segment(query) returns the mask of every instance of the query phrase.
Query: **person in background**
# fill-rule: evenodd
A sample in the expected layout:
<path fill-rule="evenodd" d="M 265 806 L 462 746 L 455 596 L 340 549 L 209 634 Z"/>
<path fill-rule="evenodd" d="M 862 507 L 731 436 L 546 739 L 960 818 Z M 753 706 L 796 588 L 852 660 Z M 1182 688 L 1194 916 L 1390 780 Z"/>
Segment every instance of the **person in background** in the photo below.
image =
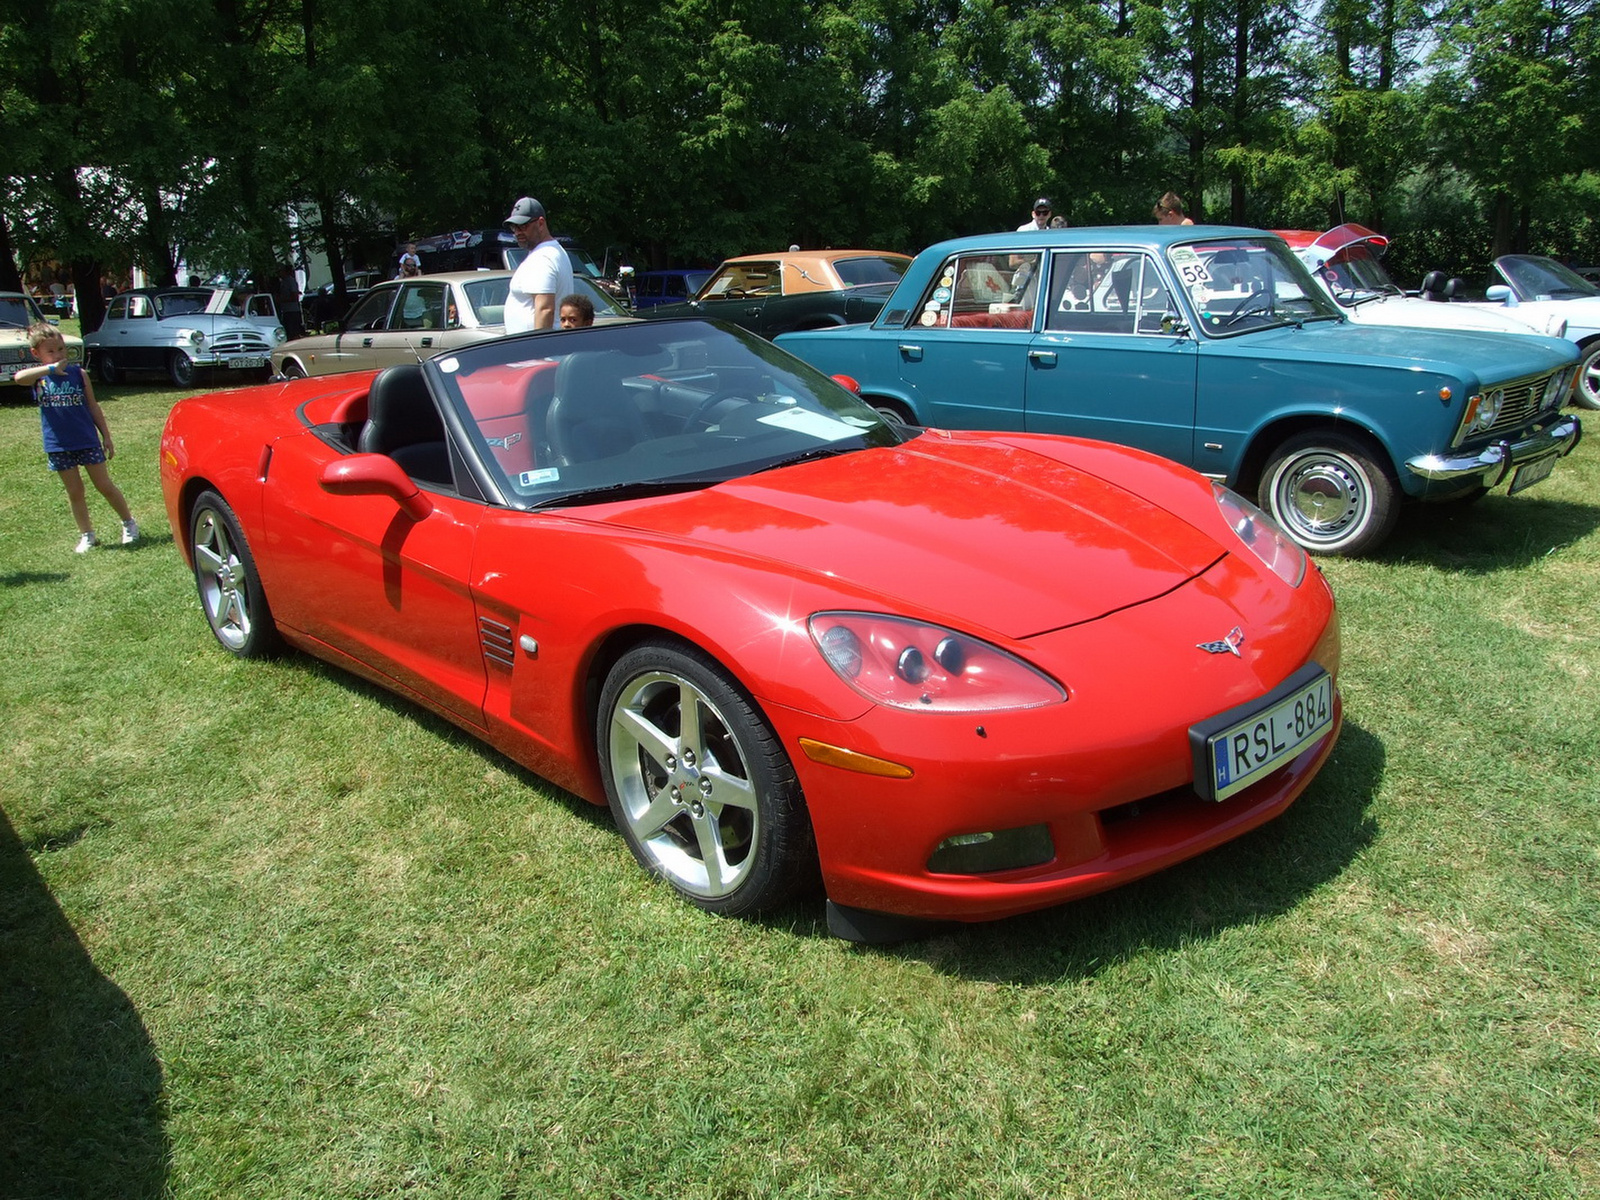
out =
<path fill-rule="evenodd" d="M 287 335 L 291 340 L 305 335 L 300 284 L 294 268 L 284 264 L 280 269 L 278 278 L 275 284 L 275 296 L 279 317 Z"/>
<path fill-rule="evenodd" d="M 1018 227 L 1017 232 L 1044 230 L 1051 227 L 1053 207 L 1048 197 L 1040 197 L 1034 203 L 1032 210 L 1032 218 Z"/>
<path fill-rule="evenodd" d="M 1154 217 L 1158 224 L 1190 226 L 1195 223 L 1186 215 L 1183 200 L 1174 192 L 1168 191 L 1157 201 L 1154 210 Z"/>
<path fill-rule="evenodd" d="M 523 197 L 518 200 L 506 220 L 519 246 L 529 252 L 513 273 L 505 308 L 505 330 L 509 334 L 554 328 L 558 321 L 557 299 L 573 293 L 574 285 L 570 256 L 550 232 L 544 208 L 535 198 Z"/>
<path fill-rule="evenodd" d="M 43 322 L 29 328 L 30 348 L 39 365 L 17 370 L 14 383 L 31 387 L 40 410 L 43 443 L 49 469 L 61 477 L 80 536 L 74 552 L 83 554 L 99 544 L 92 525 L 79 467 L 85 468 L 95 486 L 121 520 L 121 543 L 128 546 L 139 541 L 140 531 L 123 494 L 110 477 L 107 461 L 115 455 L 114 445 L 104 414 L 94 397 L 92 385 L 79 364 L 66 362 L 67 352 L 63 335 L 53 326 Z"/>
<path fill-rule="evenodd" d="M 595 315 L 593 304 L 589 298 L 579 293 L 566 295 L 561 299 L 559 307 L 559 324 L 562 329 L 572 329 L 588 327 L 594 325 Z"/>
<path fill-rule="evenodd" d="M 399 276 L 407 277 L 420 275 L 421 261 L 417 251 L 415 242 L 407 242 L 404 251 L 399 258 Z"/>

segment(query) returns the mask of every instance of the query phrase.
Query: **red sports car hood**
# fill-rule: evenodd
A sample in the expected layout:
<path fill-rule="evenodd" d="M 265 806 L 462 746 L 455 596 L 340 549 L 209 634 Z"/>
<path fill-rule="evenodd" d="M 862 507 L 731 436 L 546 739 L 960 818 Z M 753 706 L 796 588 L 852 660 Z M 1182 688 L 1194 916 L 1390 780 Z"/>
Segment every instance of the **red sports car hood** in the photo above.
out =
<path fill-rule="evenodd" d="M 816 573 L 847 589 L 871 593 L 888 612 L 939 614 L 956 623 L 1021 637 L 1072 625 L 1171 591 L 1209 566 L 1226 553 L 1216 540 L 1175 515 L 1101 478 L 1001 440 L 944 442 L 925 436 L 903 446 L 866 451 L 752 475 L 701 492 L 592 509 L 587 516 L 784 564 L 793 571 Z"/>

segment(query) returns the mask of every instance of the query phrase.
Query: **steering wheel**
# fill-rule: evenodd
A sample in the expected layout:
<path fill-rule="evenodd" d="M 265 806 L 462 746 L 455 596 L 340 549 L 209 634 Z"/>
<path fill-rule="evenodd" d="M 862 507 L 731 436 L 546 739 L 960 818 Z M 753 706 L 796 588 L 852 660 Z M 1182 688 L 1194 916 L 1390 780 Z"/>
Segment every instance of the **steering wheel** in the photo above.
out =
<path fill-rule="evenodd" d="M 721 404 L 736 400 L 746 404 L 753 403 L 752 399 L 739 389 L 724 389 L 713 394 L 699 404 L 690 414 L 684 424 L 683 429 L 685 433 L 692 431 L 697 424 L 705 424 L 708 428 L 713 422 L 706 419 Z"/>
<path fill-rule="evenodd" d="M 1246 316 L 1270 313 L 1273 307 L 1272 295 L 1267 291 L 1263 290 L 1251 294 L 1233 311 L 1223 323 L 1224 327 L 1231 327 Z"/>

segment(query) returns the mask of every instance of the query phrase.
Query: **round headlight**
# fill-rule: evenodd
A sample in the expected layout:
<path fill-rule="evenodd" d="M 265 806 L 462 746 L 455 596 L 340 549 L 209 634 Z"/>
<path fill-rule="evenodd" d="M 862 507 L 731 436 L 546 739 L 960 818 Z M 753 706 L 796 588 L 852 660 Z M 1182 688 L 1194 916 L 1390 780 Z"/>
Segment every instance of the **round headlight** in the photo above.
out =
<path fill-rule="evenodd" d="M 205 334 L 200 330 L 196 329 L 187 331 L 187 341 L 194 347 L 199 348 L 203 346 L 205 342 Z"/>
<path fill-rule="evenodd" d="M 287 340 L 287 334 L 284 328 L 280 326 L 274 329 L 273 334 L 273 340 L 275 344 L 281 344 Z"/>
<path fill-rule="evenodd" d="M 1561 402 L 1565 395 L 1569 384 L 1569 376 L 1567 371 L 1563 370 L 1555 373 L 1549 380 L 1544 389 L 1541 400 L 1541 407 L 1559 407 Z"/>
<path fill-rule="evenodd" d="M 1498 418 L 1504 403 L 1504 391 L 1499 388 L 1482 395 L 1473 424 L 1475 428 L 1481 430 L 1490 428 Z"/>

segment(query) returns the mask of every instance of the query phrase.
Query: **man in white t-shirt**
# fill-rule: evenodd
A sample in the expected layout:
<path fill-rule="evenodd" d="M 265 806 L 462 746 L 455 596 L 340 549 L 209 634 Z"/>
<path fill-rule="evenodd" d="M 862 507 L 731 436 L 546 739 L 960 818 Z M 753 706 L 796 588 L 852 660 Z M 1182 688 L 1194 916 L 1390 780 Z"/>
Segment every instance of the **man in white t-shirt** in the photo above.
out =
<path fill-rule="evenodd" d="M 557 325 L 559 299 L 575 291 L 571 261 L 565 250 L 550 233 L 543 205 L 531 197 L 523 197 L 517 201 L 506 221 L 511 228 L 519 246 L 529 252 L 514 272 L 504 310 L 504 322 L 507 334 L 553 328 Z"/>

